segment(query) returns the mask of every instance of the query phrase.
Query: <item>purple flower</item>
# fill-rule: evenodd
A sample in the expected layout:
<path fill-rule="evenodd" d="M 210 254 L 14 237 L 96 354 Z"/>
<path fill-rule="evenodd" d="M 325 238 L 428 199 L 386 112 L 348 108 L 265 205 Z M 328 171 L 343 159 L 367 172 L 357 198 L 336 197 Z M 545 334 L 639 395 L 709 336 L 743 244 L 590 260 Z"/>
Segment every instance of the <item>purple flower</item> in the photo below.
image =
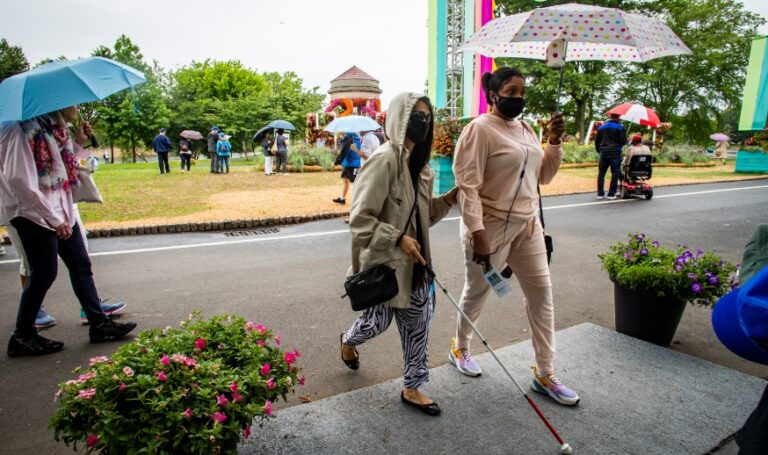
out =
<path fill-rule="evenodd" d="M 653 241 L 652 244 L 654 247 L 658 248 L 660 245 L 661 244 L 657 241 Z"/>
<path fill-rule="evenodd" d="M 716 275 L 710 275 L 707 279 L 708 284 L 712 285 L 713 286 L 718 286 L 720 283 L 719 277 Z"/>
<path fill-rule="evenodd" d="M 649 253 L 647 248 L 643 248 L 640 250 L 640 254 L 643 256 L 647 256 L 648 254 Z"/>
<path fill-rule="evenodd" d="M 729 279 L 729 285 L 731 289 L 732 290 L 733 290 L 739 287 L 739 285 L 736 277 L 735 276 L 731 276 Z"/>
<path fill-rule="evenodd" d="M 645 238 L 645 234 L 641 233 L 637 235 L 636 238 L 638 242 L 642 242 Z"/>
<path fill-rule="evenodd" d="M 691 286 L 691 290 L 693 293 L 698 294 L 702 292 L 702 287 L 700 283 L 696 282 L 694 282 Z"/>
<path fill-rule="evenodd" d="M 702 249 L 697 249 L 697 253 L 696 257 L 697 259 L 701 257 L 704 253 Z"/>
<path fill-rule="evenodd" d="M 694 281 L 698 280 L 698 276 L 694 273 L 688 273 L 687 275 L 689 279 L 693 280 Z"/>
<path fill-rule="evenodd" d="M 675 265 L 675 270 L 680 271 L 681 271 L 683 267 L 679 263 Z"/>
<path fill-rule="evenodd" d="M 632 254 L 630 253 L 625 253 L 624 256 L 625 260 L 629 261 L 632 260 Z"/>

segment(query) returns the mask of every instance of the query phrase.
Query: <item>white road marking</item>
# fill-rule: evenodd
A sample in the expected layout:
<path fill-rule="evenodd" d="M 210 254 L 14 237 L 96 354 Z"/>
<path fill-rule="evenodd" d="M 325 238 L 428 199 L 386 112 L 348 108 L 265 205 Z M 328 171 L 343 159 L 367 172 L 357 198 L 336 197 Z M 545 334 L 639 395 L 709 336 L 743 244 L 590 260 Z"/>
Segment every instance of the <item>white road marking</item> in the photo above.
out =
<path fill-rule="evenodd" d="M 194 244 L 147 248 L 91 253 L 90 257 L 132 254 L 185 249 L 241 244 L 266 242 L 287 240 L 304 238 L 328 236 L 349 233 L 348 229 L 340 230 L 291 235 L 226 241 L 210 242 Z M 717 193 L 768 188 L 768 184 L 756 186 L 710 190 L 663 195 L 654 196 L 654 199 L 694 196 Z M 629 202 L 630 200 L 619 200 L 600 201 L 554 206 L 546 206 L 543 210 L 552 210 L 622 202 Z M 0 261 L 0 265 L 18 263 L 19 259 L 8 260 Z M 460 217 L 450 217 L 442 219 L 445 221 L 455 221 L 460 219 Z"/>

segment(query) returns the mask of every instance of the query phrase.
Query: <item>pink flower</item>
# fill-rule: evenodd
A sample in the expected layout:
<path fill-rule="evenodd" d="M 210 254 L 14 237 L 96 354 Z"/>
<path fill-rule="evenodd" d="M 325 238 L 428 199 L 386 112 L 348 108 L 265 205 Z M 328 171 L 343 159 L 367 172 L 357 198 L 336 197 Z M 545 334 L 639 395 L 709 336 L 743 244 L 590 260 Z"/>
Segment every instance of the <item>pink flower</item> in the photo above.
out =
<path fill-rule="evenodd" d="M 162 355 L 161 360 L 162 365 L 166 366 L 170 365 L 170 361 L 169 357 L 165 354 Z"/>
<path fill-rule="evenodd" d="M 258 346 L 263 347 L 265 346 L 265 342 L 262 340 L 257 340 L 257 342 L 256 342 Z"/>
<path fill-rule="evenodd" d="M 86 443 L 87 447 L 95 447 L 99 439 L 99 435 L 93 434 L 87 438 Z"/>
<path fill-rule="evenodd" d="M 191 419 L 193 415 L 192 412 L 193 411 L 189 408 L 187 408 L 182 414 L 184 418 L 189 419 Z"/>
<path fill-rule="evenodd" d="M 195 348 L 199 350 L 202 350 L 206 348 L 206 341 L 202 338 L 198 338 L 195 342 Z"/>
<path fill-rule="evenodd" d="M 242 401 L 244 397 L 237 392 L 232 392 L 232 401 L 235 402 Z"/>
<path fill-rule="evenodd" d="M 124 374 L 128 377 L 133 377 L 134 375 L 134 370 L 131 368 L 127 366 L 123 368 L 123 370 Z"/>
<path fill-rule="evenodd" d="M 107 362 L 108 361 L 108 357 L 104 356 L 100 356 L 98 357 L 94 357 L 89 360 L 89 367 L 93 367 L 95 364 Z"/>
<path fill-rule="evenodd" d="M 281 338 L 279 335 L 274 337 L 275 341 L 278 346 L 281 344 Z"/>
<path fill-rule="evenodd" d="M 188 367 L 194 367 L 198 364 L 197 363 L 193 358 L 187 357 L 184 360 L 184 365 Z"/>
<path fill-rule="evenodd" d="M 124 382 L 120 382 L 118 389 L 120 391 L 122 391 L 126 389 L 127 387 L 125 383 Z"/>
<path fill-rule="evenodd" d="M 95 397 L 96 391 L 95 387 L 90 389 L 80 390 L 77 398 L 79 398 L 87 400 L 93 398 L 94 395 Z"/>
<path fill-rule="evenodd" d="M 160 381 L 166 381 L 168 380 L 168 376 L 163 372 L 165 371 L 160 371 L 156 374 L 156 378 Z"/>
<path fill-rule="evenodd" d="M 265 413 L 267 416 L 271 416 L 272 414 L 272 404 L 270 401 L 266 401 L 264 408 Z"/>
<path fill-rule="evenodd" d="M 88 380 L 92 379 L 97 375 L 93 372 L 90 372 L 79 376 L 78 378 L 78 382 L 81 383 L 87 382 Z"/>
<path fill-rule="evenodd" d="M 275 379 L 272 376 L 267 382 L 268 389 L 270 390 L 274 390 L 276 383 Z"/>
<path fill-rule="evenodd" d="M 253 329 L 263 334 L 267 333 L 266 332 L 266 328 L 261 324 L 257 324 Z"/>
<path fill-rule="evenodd" d="M 246 439 L 250 436 L 251 432 L 250 425 L 246 425 L 246 426 L 243 432 L 243 438 Z"/>
<path fill-rule="evenodd" d="M 302 375 L 299 379 L 299 384 L 303 386 L 305 383 L 305 377 L 303 376 Z"/>
<path fill-rule="evenodd" d="M 224 394 L 217 396 L 217 404 L 222 407 L 226 407 L 229 403 L 229 401 Z"/>
<path fill-rule="evenodd" d="M 253 322 L 251 321 L 249 321 L 245 323 L 245 327 L 247 331 L 251 331 L 255 330 L 255 326 Z"/>
<path fill-rule="evenodd" d="M 267 361 L 260 369 L 260 374 L 264 377 L 266 377 L 269 373 L 271 369 L 271 367 L 269 363 Z"/>
<path fill-rule="evenodd" d="M 237 392 L 238 388 L 238 384 L 236 381 L 232 381 L 230 384 L 229 389 L 230 387 L 231 392 Z"/>
<path fill-rule="evenodd" d="M 287 352 L 284 354 L 284 358 L 286 362 L 287 362 L 289 366 L 292 366 L 295 361 L 295 355 L 289 352 Z"/>
<path fill-rule="evenodd" d="M 217 412 L 211 415 L 211 419 L 218 423 L 222 423 L 226 421 L 227 420 L 227 416 L 219 411 L 217 411 Z"/>
<path fill-rule="evenodd" d="M 297 358 L 301 357 L 301 356 L 298 350 L 295 349 L 292 354 L 293 354 L 295 358 Z"/>

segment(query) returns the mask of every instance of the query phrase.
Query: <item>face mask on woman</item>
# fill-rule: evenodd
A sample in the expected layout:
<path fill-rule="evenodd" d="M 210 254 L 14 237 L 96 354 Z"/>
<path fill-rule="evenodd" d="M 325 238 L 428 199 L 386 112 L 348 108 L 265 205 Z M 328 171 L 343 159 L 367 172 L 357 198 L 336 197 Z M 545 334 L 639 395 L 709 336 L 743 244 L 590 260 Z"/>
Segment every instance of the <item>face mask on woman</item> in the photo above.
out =
<path fill-rule="evenodd" d="M 429 122 L 427 118 L 428 114 L 420 111 L 416 111 L 411 113 L 406 133 L 406 137 L 415 144 L 421 144 L 426 140 L 429 132 Z"/>
<path fill-rule="evenodd" d="M 525 99 L 521 97 L 505 97 L 497 96 L 495 99 L 495 106 L 502 115 L 507 118 L 513 119 L 520 115 L 525 107 Z"/>

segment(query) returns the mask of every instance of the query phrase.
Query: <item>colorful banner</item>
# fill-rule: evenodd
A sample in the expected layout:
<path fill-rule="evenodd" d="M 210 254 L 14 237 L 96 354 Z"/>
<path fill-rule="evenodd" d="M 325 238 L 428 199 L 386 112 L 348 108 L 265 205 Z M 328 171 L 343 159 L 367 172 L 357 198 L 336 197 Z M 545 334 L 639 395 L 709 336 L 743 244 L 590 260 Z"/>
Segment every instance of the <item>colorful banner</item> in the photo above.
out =
<path fill-rule="evenodd" d="M 765 128 L 768 115 L 768 36 L 753 39 L 748 67 L 739 126 L 739 131 L 759 130 Z"/>
<path fill-rule="evenodd" d="M 447 85 L 447 81 L 446 77 L 447 67 L 447 0 L 429 0 L 429 64 L 428 95 L 435 106 L 439 109 L 446 107 L 447 99 L 446 95 Z"/>

